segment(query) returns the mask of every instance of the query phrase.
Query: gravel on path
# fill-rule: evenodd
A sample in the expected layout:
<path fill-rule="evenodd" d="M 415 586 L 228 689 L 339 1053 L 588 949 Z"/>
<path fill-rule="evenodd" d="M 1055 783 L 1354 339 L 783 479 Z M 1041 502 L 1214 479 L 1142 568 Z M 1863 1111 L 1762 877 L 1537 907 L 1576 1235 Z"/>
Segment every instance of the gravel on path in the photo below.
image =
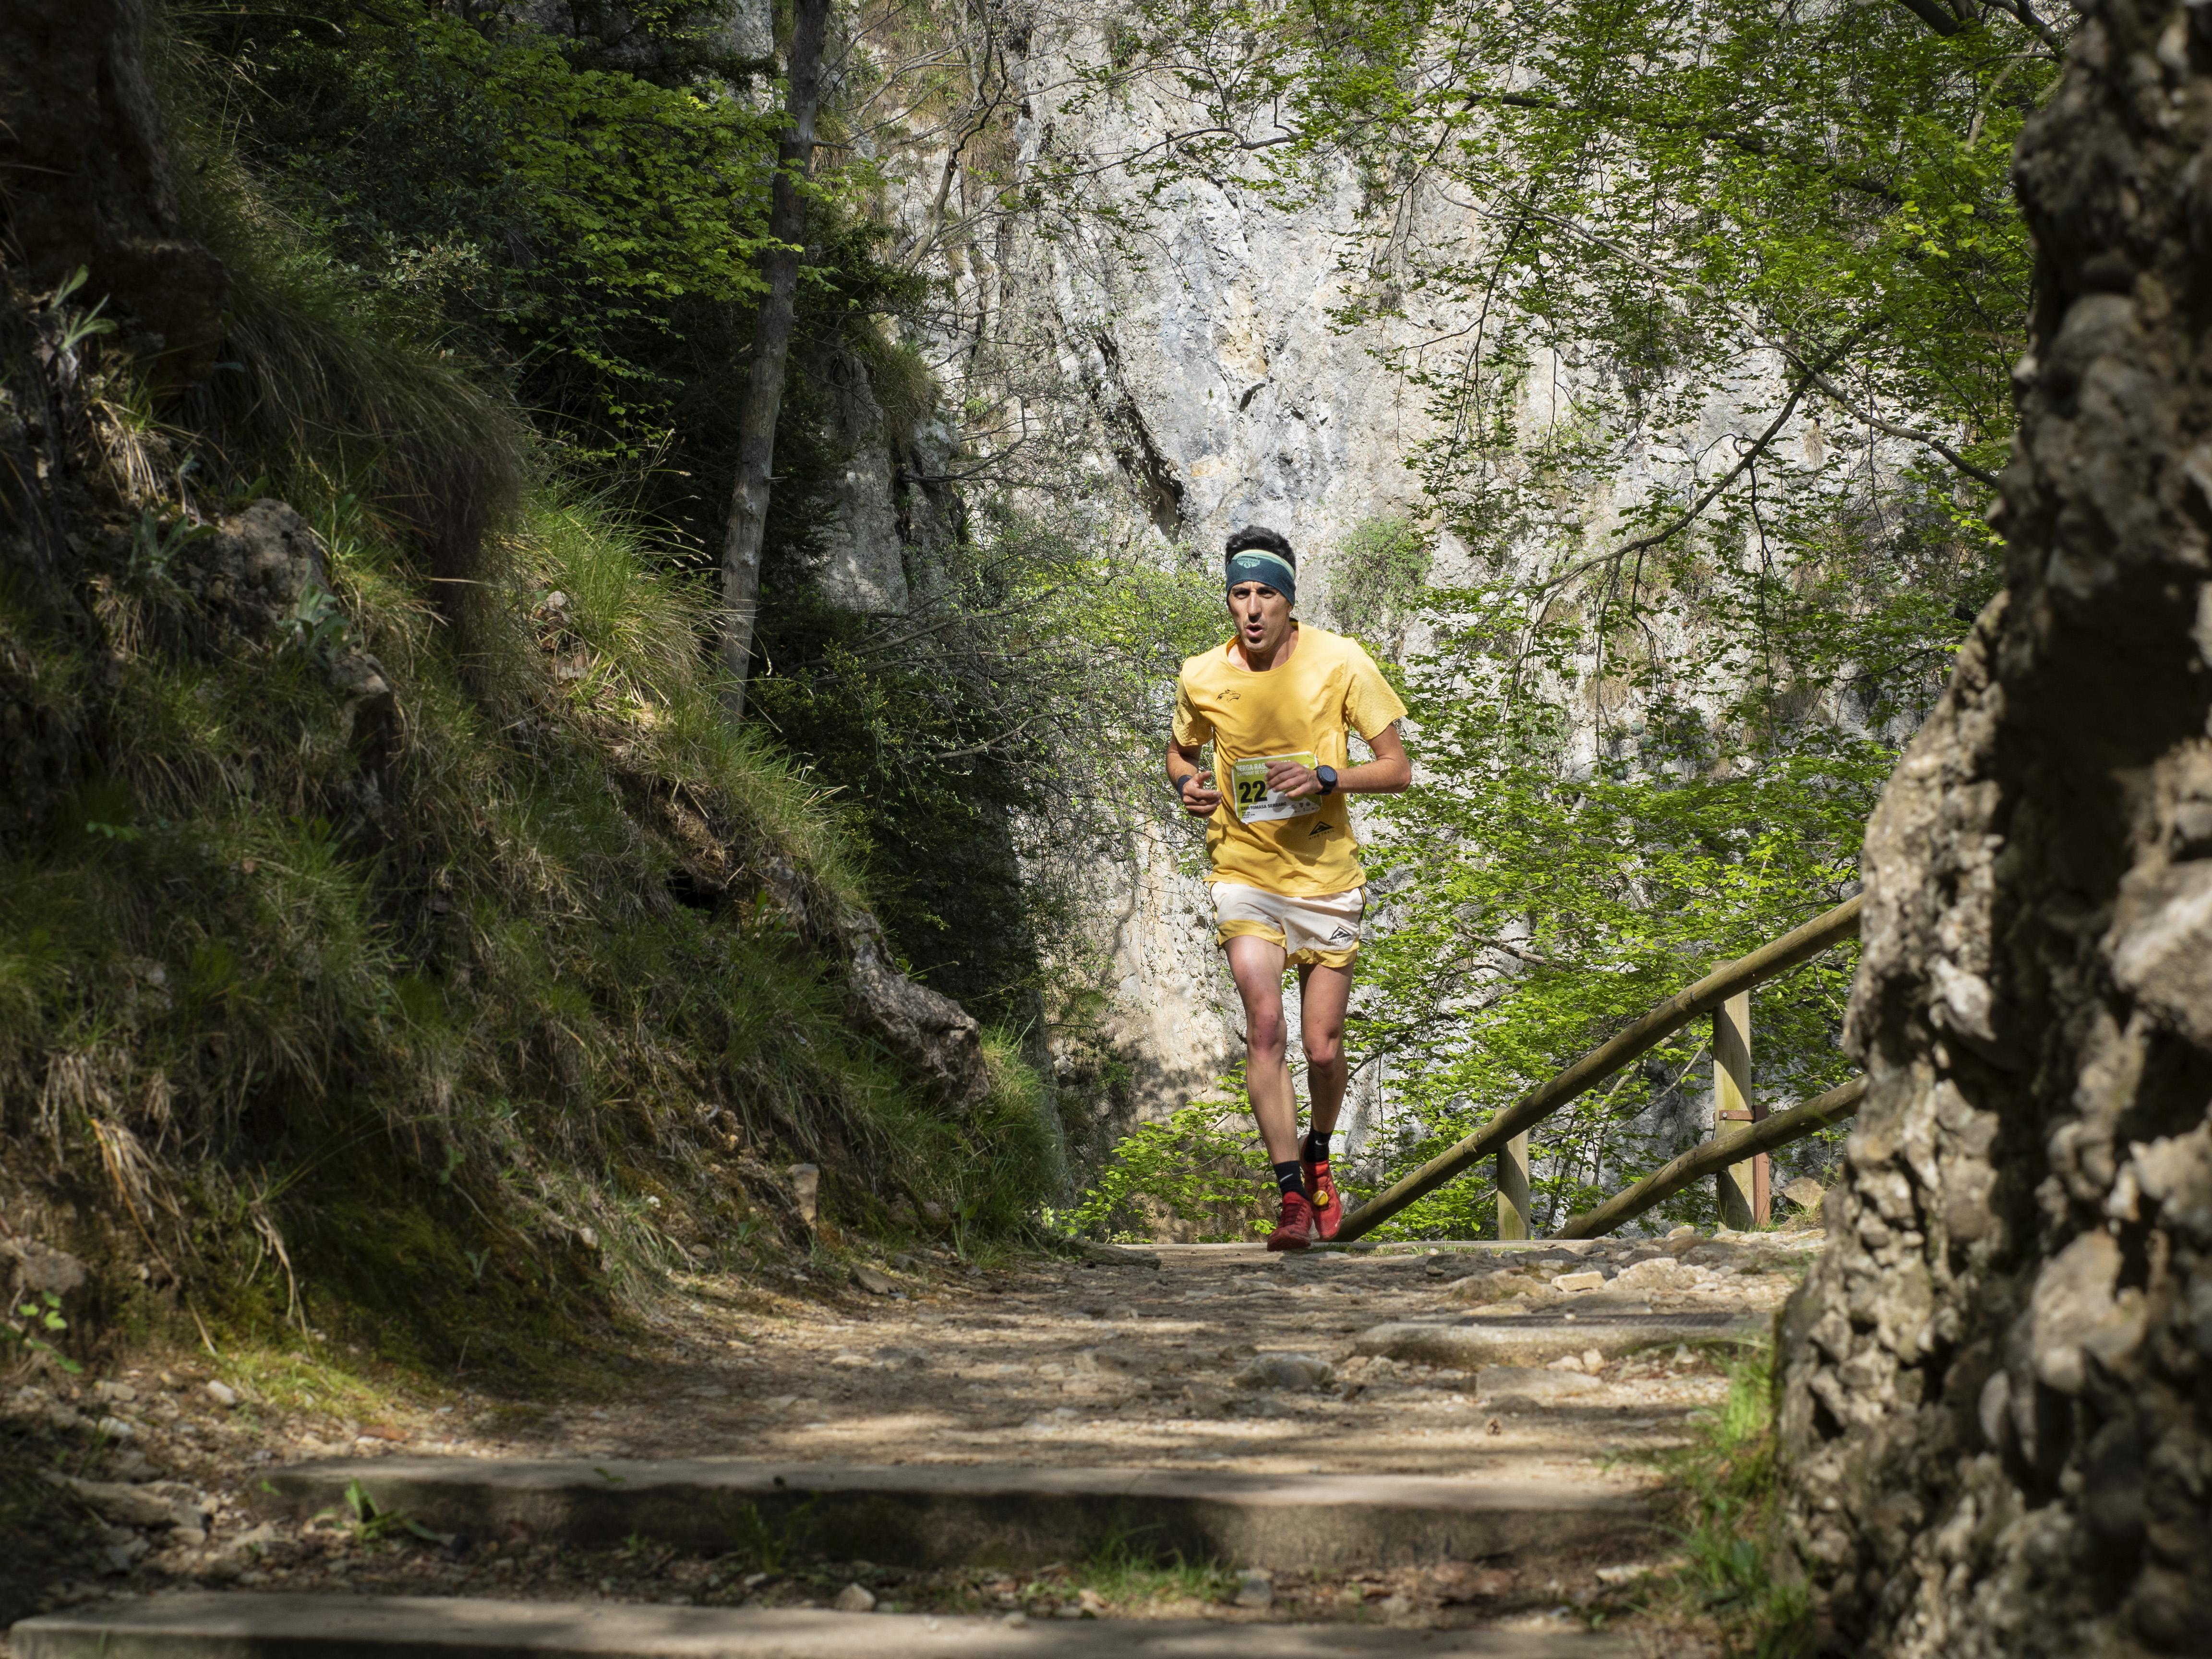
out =
<path fill-rule="evenodd" d="M 1012 1576 L 989 1568 L 921 1575 L 860 1563 L 809 1563 L 690 1559 L 648 1545 L 592 1555 L 523 1539 L 424 1539 L 347 1514 L 301 1525 L 264 1522 L 252 1511 L 255 1474 L 270 1463 L 341 1454 L 590 1457 L 744 1456 L 880 1465 L 945 1462 L 1529 1478 L 1559 1475 L 1641 1492 L 1656 1480 L 1649 1455 L 1685 1440 L 1692 1413 L 1725 1397 L 1722 1356 L 1689 1346 L 1470 1373 L 1358 1353 L 1359 1334 L 1382 1323 L 1778 1309 L 1821 1237 L 1802 1233 L 1540 1244 L 1509 1250 L 1404 1248 L 1273 1256 L 1239 1248 L 1139 1249 L 1137 1263 L 1042 1260 L 988 1270 L 930 1255 L 870 1262 L 869 1289 L 833 1261 L 788 1291 L 727 1275 L 680 1276 L 646 1320 L 650 1334 L 615 1396 L 519 1401 L 471 1392 L 349 1393 L 339 1404 L 275 1378 L 223 1381 L 198 1356 L 95 1378 L 40 1378 L 0 1399 L 16 1441 L 80 1480 L 145 1488 L 141 1502 L 81 1492 L 98 1536 L 89 1568 L 45 1589 L 40 1606 L 190 1586 L 608 1597 L 729 1604 L 827 1605 L 853 1583 L 888 1607 L 1269 1619 L 1340 1616 L 1427 1623 L 1572 1617 L 1632 1581 L 1646 1563 L 1502 1561 L 1275 1584 L 1261 1607 L 1230 1565 L 1147 1567 L 1134 1556 Z"/>

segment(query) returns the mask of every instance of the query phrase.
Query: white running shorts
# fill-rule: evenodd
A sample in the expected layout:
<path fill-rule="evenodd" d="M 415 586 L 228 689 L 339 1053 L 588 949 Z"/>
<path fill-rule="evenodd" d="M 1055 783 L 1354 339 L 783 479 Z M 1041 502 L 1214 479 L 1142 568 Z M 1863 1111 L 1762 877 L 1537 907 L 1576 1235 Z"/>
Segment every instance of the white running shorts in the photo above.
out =
<path fill-rule="evenodd" d="M 1318 897 L 1281 895 L 1243 884 L 1216 882 L 1211 887 L 1217 918 L 1216 944 L 1225 946 L 1230 939 L 1242 935 L 1259 936 L 1285 948 L 1292 965 L 1349 966 L 1358 949 L 1364 900 L 1364 887 Z"/>

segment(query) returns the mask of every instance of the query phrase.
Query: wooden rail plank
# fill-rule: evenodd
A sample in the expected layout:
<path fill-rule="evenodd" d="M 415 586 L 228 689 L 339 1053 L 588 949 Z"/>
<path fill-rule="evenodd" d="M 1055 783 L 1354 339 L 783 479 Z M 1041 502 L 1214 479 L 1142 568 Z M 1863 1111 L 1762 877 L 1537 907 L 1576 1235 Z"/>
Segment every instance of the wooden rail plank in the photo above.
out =
<path fill-rule="evenodd" d="M 1858 931 L 1863 896 L 1857 896 L 1741 959 L 1726 964 L 1660 1004 L 1497 1116 L 1346 1218 L 1338 1237 L 1347 1241 L 1359 1237 L 1482 1158 L 1495 1153 L 1517 1135 L 1727 999 L 1793 968 Z"/>
<path fill-rule="evenodd" d="M 1564 1239 L 1591 1239 L 1613 1231 L 1702 1177 L 1757 1152 L 1768 1152 L 1856 1114 L 1865 1093 L 1868 1080 L 1862 1076 L 1786 1111 L 1771 1115 L 1750 1127 L 1747 1132 L 1723 1141 L 1705 1141 L 1592 1209 L 1571 1218 L 1554 1237 Z"/>

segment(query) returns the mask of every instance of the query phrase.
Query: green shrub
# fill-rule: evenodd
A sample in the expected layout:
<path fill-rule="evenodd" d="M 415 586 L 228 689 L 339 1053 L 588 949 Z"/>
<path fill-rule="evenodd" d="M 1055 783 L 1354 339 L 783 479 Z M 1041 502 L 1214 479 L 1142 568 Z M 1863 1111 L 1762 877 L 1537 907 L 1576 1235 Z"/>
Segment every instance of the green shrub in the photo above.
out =
<path fill-rule="evenodd" d="M 1255 1172 L 1255 1161 L 1263 1167 L 1266 1158 L 1243 1106 L 1197 1101 L 1152 1122 L 1140 1123 L 1119 1140 L 1097 1178 L 1055 1221 L 1073 1236 L 1132 1242 L 1150 1238 L 1163 1223 L 1197 1231 L 1198 1242 L 1236 1242 L 1270 1224 L 1260 1217 L 1274 1188 Z"/>

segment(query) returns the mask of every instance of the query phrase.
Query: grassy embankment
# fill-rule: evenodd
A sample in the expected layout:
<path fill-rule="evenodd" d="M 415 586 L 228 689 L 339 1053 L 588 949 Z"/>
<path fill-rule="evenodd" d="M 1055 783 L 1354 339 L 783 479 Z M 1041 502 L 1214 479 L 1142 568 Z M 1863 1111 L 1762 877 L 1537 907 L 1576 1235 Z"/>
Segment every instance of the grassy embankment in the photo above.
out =
<path fill-rule="evenodd" d="M 308 239 L 266 212 L 239 173 L 210 155 L 191 210 L 233 277 L 223 368 L 204 392 L 157 404 L 147 371 L 92 332 L 41 364 L 34 349 L 93 324 L 89 295 L 9 297 L 5 369 L 15 413 L 77 407 L 64 431 L 17 428 L 19 455 L 52 464 L 43 485 L 18 472 L 11 509 L 58 512 L 72 535 L 67 568 L 0 587 L 0 686 L 28 791 L 0 825 L 0 1218 L 88 1261 L 93 1277 L 64 1299 L 70 1344 L 201 1341 L 225 1352 L 282 1347 L 520 1376 L 574 1363 L 659 1272 L 819 1249 L 845 1229 L 1005 1237 L 1056 1189 L 1056 1134 L 1038 1082 L 1003 1041 L 987 1043 L 995 1087 L 986 1106 L 956 1114 L 853 1024 L 833 942 L 840 920 L 865 905 L 833 807 L 793 765 L 721 715 L 704 656 L 708 592 L 659 569 L 643 532 L 577 478 L 502 400 L 348 289 Z M 315 527 L 327 570 L 272 627 L 241 624 L 209 587 L 219 524 L 264 497 L 289 501 Z M 825 1232 L 811 1239 L 796 1221 L 776 1170 L 802 1158 L 824 1169 Z"/>

